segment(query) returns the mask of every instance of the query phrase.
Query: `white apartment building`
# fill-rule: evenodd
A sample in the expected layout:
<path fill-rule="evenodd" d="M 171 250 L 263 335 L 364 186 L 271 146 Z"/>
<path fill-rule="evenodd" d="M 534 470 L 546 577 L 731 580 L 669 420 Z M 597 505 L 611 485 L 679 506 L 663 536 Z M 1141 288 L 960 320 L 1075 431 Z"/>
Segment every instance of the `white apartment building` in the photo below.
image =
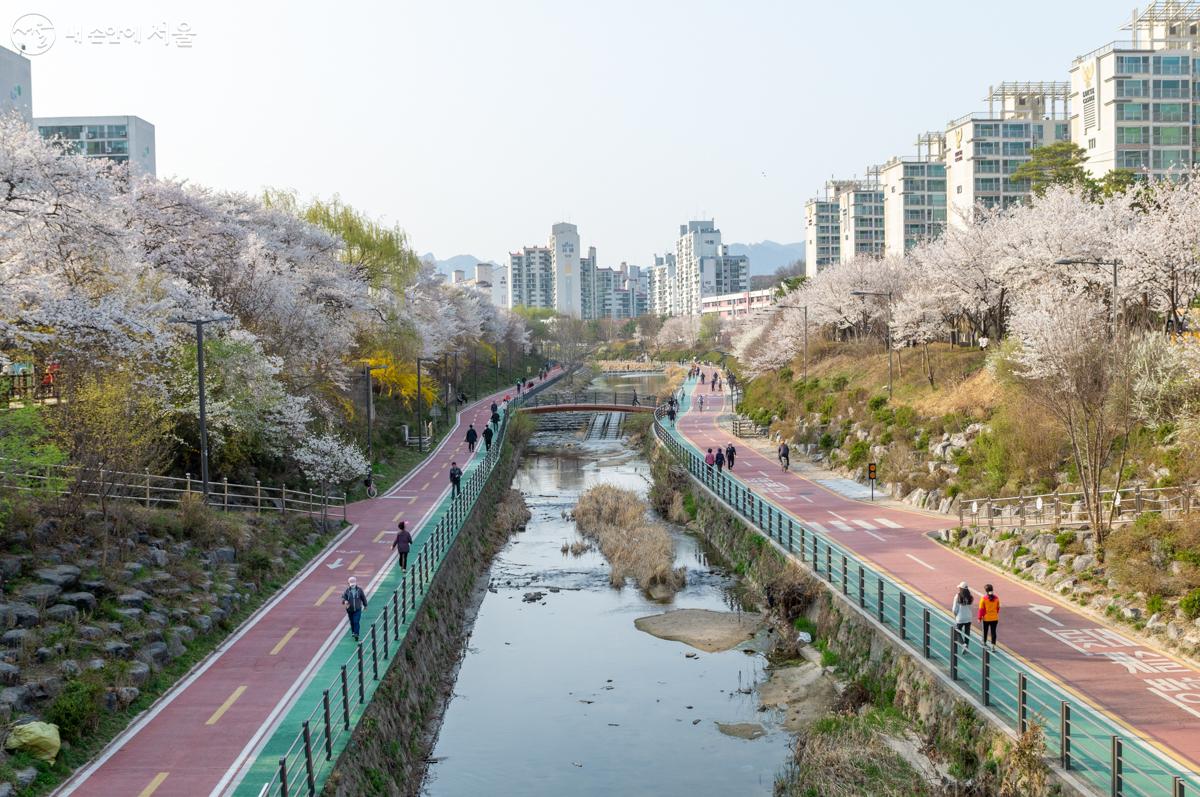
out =
<path fill-rule="evenodd" d="M 580 269 L 580 240 L 577 225 L 561 222 L 552 226 L 550 242 L 553 276 L 553 307 L 558 313 L 575 318 L 582 318 L 581 274 Z"/>
<path fill-rule="evenodd" d="M 857 257 L 883 257 L 885 245 L 885 233 L 883 192 L 878 181 L 878 167 L 872 167 L 866 180 L 854 183 L 838 194 L 839 229 L 841 237 L 840 253 L 843 259 L 848 260 Z"/>
<path fill-rule="evenodd" d="M 4 48 L 0 48 L 0 114 L 18 113 L 26 122 L 32 121 L 32 100 L 31 69 L 29 59 L 22 55 Z"/>
<path fill-rule="evenodd" d="M 1028 162 L 1031 149 L 1069 139 L 1069 104 L 1070 84 L 1065 82 L 1045 81 L 1041 82 L 1006 82 L 992 88 L 985 99 L 989 106 L 989 111 L 965 115 L 948 123 L 945 136 L 945 164 L 948 218 L 950 224 L 969 224 L 978 205 L 987 208 L 1006 207 L 1029 200 L 1030 188 L 1027 181 L 1015 182 L 1010 177 L 1022 163 Z"/>
<path fill-rule="evenodd" d="M 39 117 L 32 120 L 43 138 L 60 140 L 69 151 L 91 158 L 103 158 L 121 163 L 128 163 L 135 173 L 154 176 L 156 171 L 155 129 L 152 124 L 136 116 L 74 116 L 70 117 Z"/>
<path fill-rule="evenodd" d="M 723 319 L 728 318 L 743 317 L 759 311 L 769 310 L 777 301 L 776 292 L 773 288 L 702 297 L 702 314 L 716 313 Z"/>
<path fill-rule="evenodd" d="M 659 317 L 679 315 L 679 299 L 678 292 L 679 284 L 674 253 L 654 256 L 654 264 L 649 270 L 648 288 L 650 313 Z"/>
<path fill-rule="evenodd" d="M 918 137 L 916 157 L 893 157 L 880 170 L 880 184 L 883 195 L 885 254 L 901 256 L 923 242 L 936 238 L 945 228 L 947 203 L 945 167 L 942 157 L 944 138 L 940 132 L 927 132 Z"/>
<path fill-rule="evenodd" d="M 705 296 L 747 290 L 749 266 L 747 257 L 730 255 L 721 241 L 721 231 L 715 227 L 714 220 L 694 220 L 680 226 L 680 233 L 676 243 L 676 273 L 679 286 L 679 315 L 698 315 L 701 311 L 701 299 Z"/>
<path fill-rule="evenodd" d="M 518 251 L 510 253 L 507 306 L 512 307 L 522 306 L 542 308 L 553 308 L 555 303 L 554 282 L 554 272 L 552 255 L 550 247 L 525 247 Z"/>
<path fill-rule="evenodd" d="M 1100 177 L 1113 169 L 1126 169 L 1148 177 L 1162 177 L 1172 169 L 1188 168 L 1200 160 L 1196 153 L 1200 146 L 1200 41 L 1200 8 L 1196 3 L 1156 2 L 1135 14 L 1123 29 L 1131 32 L 1131 40 L 1112 42 L 1090 53 L 1076 57 L 1070 67 L 1071 139 L 1087 151 L 1087 167 L 1093 176 Z"/>
<path fill-rule="evenodd" d="M 490 303 L 497 307 L 506 307 L 509 299 L 508 278 L 508 269 L 503 267 L 481 262 L 476 264 L 473 277 L 467 279 L 465 270 L 454 270 L 452 277 L 452 283 L 478 292 Z"/>
<path fill-rule="evenodd" d="M 825 196 L 812 198 L 805 202 L 805 276 L 809 275 L 810 263 L 814 274 L 829 266 L 840 262 L 841 243 L 840 222 L 840 210 L 836 192 L 831 193 L 831 184 L 827 183 Z"/>

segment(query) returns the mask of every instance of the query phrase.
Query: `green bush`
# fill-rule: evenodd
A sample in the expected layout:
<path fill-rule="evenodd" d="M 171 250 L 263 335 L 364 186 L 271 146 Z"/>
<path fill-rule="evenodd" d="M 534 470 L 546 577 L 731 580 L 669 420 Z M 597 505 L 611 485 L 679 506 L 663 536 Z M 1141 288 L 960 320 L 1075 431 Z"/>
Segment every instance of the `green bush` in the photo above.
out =
<path fill-rule="evenodd" d="M 100 681 L 91 677 L 70 680 L 46 708 L 45 715 L 48 721 L 58 726 L 63 738 L 69 741 L 78 741 L 97 729 L 104 710 L 105 687 Z"/>
<path fill-rule="evenodd" d="M 909 406 L 903 405 L 896 408 L 894 414 L 894 423 L 902 429 L 909 429 L 915 424 L 917 417 L 915 410 Z"/>
<path fill-rule="evenodd" d="M 835 441 L 832 435 L 828 433 L 825 433 L 820 436 L 819 445 L 820 449 L 826 452 L 832 450 L 835 446 Z"/>
<path fill-rule="evenodd" d="M 1148 596 L 1147 601 L 1147 612 L 1150 614 L 1157 614 L 1162 612 L 1165 607 L 1165 601 L 1163 596 L 1156 594 Z"/>
<path fill-rule="evenodd" d="M 261 585 L 264 579 L 270 575 L 272 568 L 271 556 L 260 548 L 246 553 L 243 557 L 238 569 L 242 578 L 255 583 Z"/>
<path fill-rule="evenodd" d="M 1188 618 L 1193 620 L 1200 617 L 1200 587 L 1190 592 L 1180 600 L 1179 607 Z"/>
<path fill-rule="evenodd" d="M 868 403 L 868 409 L 873 412 L 881 409 L 887 405 L 888 401 L 888 397 L 885 395 L 878 395 L 871 398 Z"/>
<path fill-rule="evenodd" d="M 870 455 L 870 443 L 865 440 L 858 440 L 851 446 L 846 463 L 848 467 L 854 468 L 866 462 Z"/>
<path fill-rule="evenodd" d="M 848 383 L 848 378 L 843 375 L 835 376 L 831 381 L 830 386 L 831 391 L 836 392 L 840 392 L 844 390 Z"/>

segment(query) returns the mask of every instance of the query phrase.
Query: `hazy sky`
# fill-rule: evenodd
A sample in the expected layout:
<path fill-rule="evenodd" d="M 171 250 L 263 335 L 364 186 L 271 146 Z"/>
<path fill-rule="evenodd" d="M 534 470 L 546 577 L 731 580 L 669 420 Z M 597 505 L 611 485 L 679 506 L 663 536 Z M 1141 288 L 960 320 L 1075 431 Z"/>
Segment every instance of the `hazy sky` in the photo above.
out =
<path fill-rule="evenodd" d="M 578 223 L 584 243 L 598 246 L 601 264 L 645 263 L 672 244 L 680 222 L 714 216 L 727 241 L 803 240 L 803 204 L 830 176 L 860 176 L 868 164 L 913 151 L 914 135 L 981 107 L 988 85 L 1004 80 L 1066 80 L 1070 58 L 1120 37 L 1135 0 L 1009 0 L 1002 4 L 869 0 L 834 2 L 595 0 L 425 0 L 293 2 L 10 0 L 4 3 L 3 46 L 15 18 L 36 10 L 53 21 L 58 39 L 48 52 L 32 59 L 35 115 L 136 114 L 156 124 L 158 173 L 227 189 L 294 188 L 303 196 L 332 195 L 405 228 L 417 250 L 500 259 L 513 248 L 545 242 L 552 222 Z M 149 42 L 154 24 L 188 25 L 196 33 L 190 50 Z M 141 27 L 142 43 L 94 44 L 85 41 L 93 29 Z"/>

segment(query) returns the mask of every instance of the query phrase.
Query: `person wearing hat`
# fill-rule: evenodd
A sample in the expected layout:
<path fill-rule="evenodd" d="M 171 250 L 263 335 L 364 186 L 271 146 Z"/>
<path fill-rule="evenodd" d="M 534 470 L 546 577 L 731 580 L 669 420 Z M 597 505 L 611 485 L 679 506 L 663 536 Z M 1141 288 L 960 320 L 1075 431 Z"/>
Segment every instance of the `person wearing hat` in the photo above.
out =
<path fill-rule="evenodd" d="M 348 586 L 342 597 L 342 602 L 348 616 L 353 637 L 356 642 L 359 640 L 360 622 L 363 609 L 367 606 L 367 598 L 364 591 L 357 584 L 357 579 L 351 575 L 348 579 Z"/>
<path fill-rule="evenodd" d="M 966 581 L 962 581 L 958 586 L 957 591 L 952 602 L 951 610 L 953 615 L 956 629 L 955 637 L 965 650 L 969 647 L 970 633 L 973 620 L 974 599 Z"/>

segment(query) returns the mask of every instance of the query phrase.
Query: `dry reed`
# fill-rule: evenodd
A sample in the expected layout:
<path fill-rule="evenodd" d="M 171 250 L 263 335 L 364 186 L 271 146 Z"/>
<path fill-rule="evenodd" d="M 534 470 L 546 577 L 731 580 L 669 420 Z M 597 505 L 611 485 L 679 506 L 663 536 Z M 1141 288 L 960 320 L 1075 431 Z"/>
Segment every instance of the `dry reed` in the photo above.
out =
<path fill-rule="evenodd" d="M 582 494 L 574 512 L 578 530 L 584 537 L 595 541 L 610 564 L 610 583 L 621 588 L 630 577 L 645 591 L 658 594 L 678 591 L 685 583 L 685 568 L 672 568 L 674 561 L 674 546 L 669 531 L 648 518 L 648 504 L 634 492 L 609 485 L 597 485 Z"/>

